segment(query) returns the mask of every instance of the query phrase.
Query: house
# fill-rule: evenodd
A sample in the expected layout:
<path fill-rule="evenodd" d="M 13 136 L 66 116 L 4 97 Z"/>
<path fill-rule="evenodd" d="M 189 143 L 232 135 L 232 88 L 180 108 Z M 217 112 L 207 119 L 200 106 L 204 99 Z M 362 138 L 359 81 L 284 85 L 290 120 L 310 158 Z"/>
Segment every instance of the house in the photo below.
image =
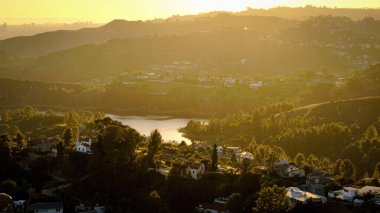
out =
<path fill-rule="evenodd" d="M 241 151 L 242 152 L 240 147 L 227 147 L 227 153 L 231 153 L 232 155 L 232 152 L 235 153 L 236 156 L 240 155 Z"/>
<path fill-rule="evenodd" d="M 357 193 L 358 189 L 351 187 L 344 187 L 343 190 L 343 198 L 346 200 L 353 200 L 353 198 L 357 196 Z"/>
<path fill-rule="evenodd" d="M 249 86 L 251 89 L 257 89 L 264 86 L 264 85 L 262 81 L 257 81 L 259 82 L 251 82 Z"/>
<path fill-rule="evenodd" d="M 33 151 L 38 152 L 44 153 L 51 152 L 52 148 L 58 143 L 56 140 L 48 139 L 44 140 L 32 140 L 28 142 L 29 149 Z"/>
<path fill-rule="evenodd" d="M 23 212 L 24 208 L 25 200 L 16 200 L 18 201 L 13 201 L 13 205 L 15 210 L 15 212 Z"/>
<path fill-rule="evenodd" d="M 204 203 L 195 208 L 196 211 L 202 213 L 227 213 L 229 212 L 227 208 L 227 206 L 228 198 L 216 198 L 213 203 Z"/>
<path fill-rule="evenodd" d="M 85 153 L 89 154 L 93 153 L 91 151 L 91 146 L 92 140 L 90 139 L 87 140 L 89 141 L 79 141 L 77 138 L 76 143 L 76 148 L 75 148 L 77 152 Z"/>
<path fill-rule="evenodd" d="M 325 203 L 327 202 L 327 198 L 323 196 L 315 194 L 309 192 L 303 191 L 297 187 L 289 187 L 285 189 L 287 190 L 286 196 L 289 198 L 289 203 L 293 204 L 302 203 L 300 204 L 305 204 L 309 202 L 310 201 L 316 203 Z"/>
<path fill-rule="evenodd" d="M 326 173 L 322 171 L 317 171 L 307 175 L 305 187 L 309 192 L 320 195 L 325 195 L 325 188 L 329 186 L 329 185 L 333 183 L 334 179 Z"/>
<path fill-rule="evenodd" d="M 284 178 L 305 177 L 305 171 L 293 165 L 289 165 L 286 160 L 282 160 L 275 165 L 275 170 L 277 174 Z"/>
<path fill-rule="evenodd" d="M 357 195 L 358 189 L 351 187 L 345 187 L 341 190 L 333 191 L 332 192 L 328 192 L 328 197 L 333 198 L 339 199 L 341 200 L 350 201 L 350 202 L 354 200 L 354 199 Z"/>
<path fill-rule="evenodd" d="M 223 154 L 223 150 L 224 150 L 222 146 L 219 146 L 216 148 L 218 156 L 222 155 Z"/>
<path fill-rule="evenodd" d="M 27 207 L 27 213 L 38 213 L 42 212 L 47 213 L 52 213 L 63 212 L 63 206 L 62 202 L 53 202 L 49 203 L 41 203 L 29 204 Z"/>
<path fill-rule="evenodd" d="M 368 195 L 372 195 L 376 196 L 377 194 L 379 197 L 380 193 L 380 187 L 372 186 L 365 186 L 361 188 L 357 191 L 357 194 L 360 196 Z"/>
<path fill-rule="evenodd" d="M 80 204 L 76 206 L 75 207 L 75 212 L 78 213 L 104 213 L 105 211 L 105 207 L 103 206 L 99 206 L 101 205 L 97 204 L 94 206 L 85 206 L 85 205 L 81 203 L 82 204 Z"/>
<path fill-rule="evenodd" d="M 252 153 L 248 152 L 243 152 L 238 155 L 237 154 L 237 159 L 240 163 L 241 162 L 244 160 L 254 160 Z"/>
<path fill-rule="evenodd" d="M 180 175 L 184 177 L 192 178 L 196 180 L 198 180 L 205 172 L 205 165 L 202 163 L 194 163 L 190 162 L 186 164 L 188 165 L 183 166 L 180 170 Z"/>

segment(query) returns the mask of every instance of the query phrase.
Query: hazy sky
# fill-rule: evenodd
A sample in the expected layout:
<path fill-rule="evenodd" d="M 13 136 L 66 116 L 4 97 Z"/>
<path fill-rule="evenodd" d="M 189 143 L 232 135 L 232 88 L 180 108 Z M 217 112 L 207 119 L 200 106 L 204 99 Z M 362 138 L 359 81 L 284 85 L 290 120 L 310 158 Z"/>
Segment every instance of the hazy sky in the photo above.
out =
<path fill-rule="evenodd" d="M 278 6 L 303 6 L 309 4 L 319 6 L 356 8 L 369 7 L 376 8 L 380 8 L 380 0 L 0 0 L 0 22 L 17 23 L 23 23 L 60 22 L 89 21 L 103 23 L 118 18 L 133 20 L 143 20 L 157 18 L 165 18 L 175 14 L 183 15 L 216 10 L 237 11 L 243 10 L 247 7 L 268 8 Z"/>

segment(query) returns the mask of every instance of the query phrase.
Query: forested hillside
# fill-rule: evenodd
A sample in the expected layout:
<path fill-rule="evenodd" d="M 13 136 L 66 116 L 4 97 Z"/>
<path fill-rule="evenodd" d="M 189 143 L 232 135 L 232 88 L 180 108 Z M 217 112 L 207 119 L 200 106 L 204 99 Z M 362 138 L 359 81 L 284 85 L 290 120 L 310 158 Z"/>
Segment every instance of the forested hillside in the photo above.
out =
<path fill-rule="evenodd" d="M 114 77 L 128 70 L 151 72 L 158 66 L 163 67 L 171 66 L 178 61 L 185 61 L 191 64 L 193 71 L 213 74 L 236 75 L 275 75 L 307 70 L 318 71 L 329 71 L 335 73 L 362 70 L 380 62 L 380 52 L 379 21 L 370 18 L 354 21 L 346 17 L 318 16 L 299 22 L 273 17 L 243 16 L 227 14 L 220 14 L 213 17 L 203 17 L 190 21 L 130 22 L 119 20 L 114 21 L 102 27 L 70 32 L 54 32 L 28 37 L 0 41 L 0 49 L 8 55 L 28 54 L 28 51 L 36 53 L 37 57 L 16 57 L 12 64 L 0 61 L 0 77 L 6 77 L 61 82 L 75 82 Z"/>

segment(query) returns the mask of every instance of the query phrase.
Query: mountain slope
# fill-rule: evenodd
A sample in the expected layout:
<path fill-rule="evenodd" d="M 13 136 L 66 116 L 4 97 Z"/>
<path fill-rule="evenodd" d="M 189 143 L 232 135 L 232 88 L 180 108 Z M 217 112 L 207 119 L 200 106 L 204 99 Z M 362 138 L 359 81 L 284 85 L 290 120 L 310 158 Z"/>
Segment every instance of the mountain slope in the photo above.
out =
<path fill-rule="evenodd" d="M 248 26 L 258 31 L 274 31 L 294 26 L 297 22 L 273 17 L 243 16 L 237 16 L 221 14 L 214 17 L 205 17 L 196 19 L 192 21 L 181 22 L 171 21 L 164 21 L 160 22 L 154 21 L 135 21 L 115 20 L 103 26 L 96 28 L 88 28 L 75 31 L 59 31 L 42 33 L 32 36 L 12 38 L 0 41 L 0 49 L 12 54 L 23 55 L 39 56 L 54 52 L 87 44 L 99 44 L 115 38 L 139 38 L 149 36 L 174 35 L 179 35 L 197 32 L 246 27 Z"/>
<path fill-rule="evenodd" d="M 376 96 L 374 97 L 369 97 L 346 100 L 339 101 L 314 104 L 294 109 L 287 112 L 286 115 L 289 118 L 298 116 L 305 115 L 326 119 L 327 121 L 336 122 L 343 122 L 348 124 L 352 123 L 356 123 L 363 127 L 367 127 L 377 121 L 380 116 L 380 96 Z"/>

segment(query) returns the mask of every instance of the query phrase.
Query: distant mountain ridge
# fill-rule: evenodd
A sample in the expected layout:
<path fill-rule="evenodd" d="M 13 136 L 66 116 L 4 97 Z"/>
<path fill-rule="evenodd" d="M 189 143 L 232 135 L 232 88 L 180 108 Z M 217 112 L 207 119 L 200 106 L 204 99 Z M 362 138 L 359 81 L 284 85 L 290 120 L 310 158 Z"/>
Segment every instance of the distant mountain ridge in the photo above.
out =
<path fill-rule="evenodd" d="M 277 30 L 286 28 L 296 25 L 295 21 L 288 20 L 275 17 L 245 16 L 236 16 L 225 14 L 221 14 L 214 17 L 200 18 L 196 20 L 184 22 L 168 21 L 159 22 L 155 21 L 137 21 L 115 20 L 103 26 L 96 28 L 86 28 L 74 31 L 63 30 L 43 33 L 32 36 L 15 37 L 0 41 L 0 49 L 11 54 L 31 56 L 39 56 L 58 51 L 88 44 L 100 44 L 112 39 L 135 38 L 140 38 L 149 36 L 154 37 L 166 35 L 181 35 L 190 33 L 203 32 L 214 30 L 219 30 L 225 28 L 234 28 L 244 23 L 260 31 Z"/>

